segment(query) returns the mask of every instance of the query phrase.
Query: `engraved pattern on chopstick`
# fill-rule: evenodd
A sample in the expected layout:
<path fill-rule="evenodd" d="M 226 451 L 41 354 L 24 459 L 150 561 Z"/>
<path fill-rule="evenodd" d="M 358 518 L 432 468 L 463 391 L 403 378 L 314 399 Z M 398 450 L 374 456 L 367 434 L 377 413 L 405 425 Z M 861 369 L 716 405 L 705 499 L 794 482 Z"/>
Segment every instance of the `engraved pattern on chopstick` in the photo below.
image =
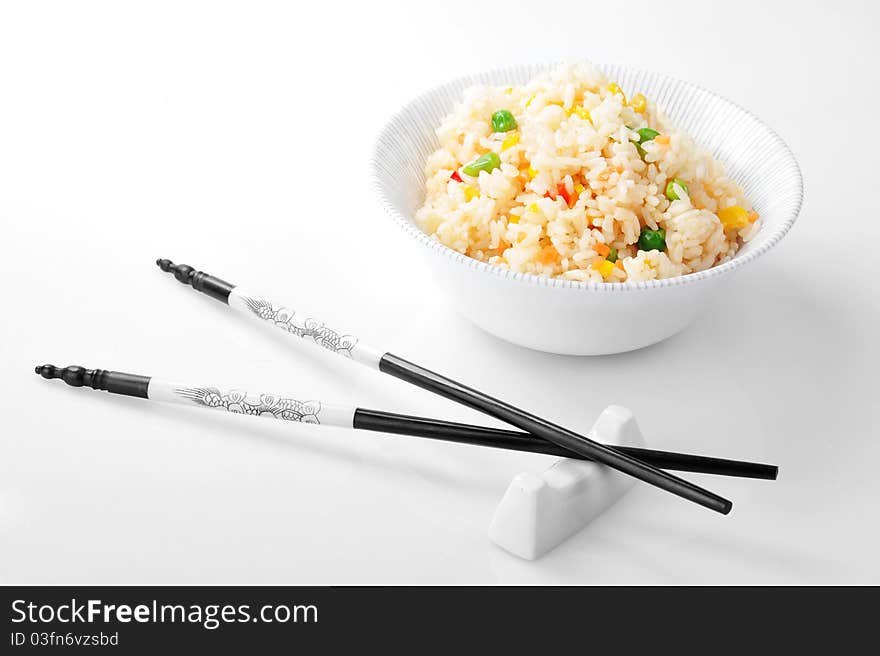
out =
<path fill-rule="evenodd" d="M 299 325 L 293 321 L 296 314 L 294 310 L 282 307 L 276 307 L 267 300 L 241 296 L 240 298 L 253 313 L 264 320 L 273 322 L 277 326 L 300 337 L 311 339 L 320 346 L 343 356 L 352 357 L 352 350 L 359 340 L 351 335 L 341 335 L 318 320 L 311 318 L 307 318 Z"/>
<path fill-rule="evenodd" d="M 200 388 L 175 388 L 175 393 L 196 403 L 210 408 L 221 409 L 231 413 L 270 417 L 283 420 L 314 424 L 320 424 L 319 416 L 322 404 L 318 401 L 300 401 L 295 399 L 279 397 L 268 394 L 261 394 L 258 400 L 250 400 L 246 391 L 232 390 L 225 394 L 215 387 L 202 387 Z"/>

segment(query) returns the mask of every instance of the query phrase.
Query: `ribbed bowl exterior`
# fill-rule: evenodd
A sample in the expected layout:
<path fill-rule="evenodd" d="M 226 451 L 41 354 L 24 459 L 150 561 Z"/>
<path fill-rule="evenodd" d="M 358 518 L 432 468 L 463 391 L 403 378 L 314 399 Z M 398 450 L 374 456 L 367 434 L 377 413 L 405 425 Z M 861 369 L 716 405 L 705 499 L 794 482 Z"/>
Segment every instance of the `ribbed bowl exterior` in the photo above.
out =
<path fill-rule="evenodd" d="M 631 283 L 581 283 L 517 273 L 468 258 L 420 231 L 412 217 L 424 199 L 424 161 L 438 146 L 435 129 L 469 87 L 480 84 L 505 86 L 521 84 L 558 64 L 517 66 L 460 78 L 436 88 L 413 100 L 388 122 L 377 140 L 372 165 L 373 183 L 389 215 L 424 252 L 441 285 L 445 287 L 454 306 L 483 329 L 507 341 L 548 352 L 585 355 L 621 352 L 655 343 L 683 329 L 709 301 L 720 280 L 773 247 L 786 233 L 798 216 L 803 200 L 803 178 L 794 156 L 782 139 L 752 114 L 706 89 L 662 75 L 615 65 L 596 65 L 600 70 L 630 93 L 640 92 L 655 101 L 676 125 L 687 132 L 725 164 L 728 174 L 740 184 L 764 222 L 760 231 L 731 261 L 705 271 L 669 279 Z"/>

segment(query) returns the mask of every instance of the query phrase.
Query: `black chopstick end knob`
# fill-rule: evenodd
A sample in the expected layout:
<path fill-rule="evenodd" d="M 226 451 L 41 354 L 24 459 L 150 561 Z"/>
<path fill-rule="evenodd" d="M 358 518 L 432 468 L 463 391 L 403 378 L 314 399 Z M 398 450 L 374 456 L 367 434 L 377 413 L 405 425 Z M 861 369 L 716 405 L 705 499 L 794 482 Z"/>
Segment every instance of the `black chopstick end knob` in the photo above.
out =
<path fill-rule="evenodd" d="M 188 285 L 192 283 L 192 278 L 197 271 L 192 267 L 184 264 L 178 265 L 167 259 L 157 259 L 156 262 L 157 266 L 164 272 L 172 273 L 177 280 L 182 283 Z"/>
<path fill-rule="evenodd" d="M 228 297 L 234 286 L 228 282 L 206 273 L 198 270 L 188 264 L 177 264 L 167 259 L 157 259 L 156 264 L 163 271 L 171 274 L 181 283 L 190 286 L 194 289 L 223 302 L 228 304 Z"/>
<path fill-rule="evenodd" d="M 47 364 L 35 367 L 35 372 L 44 378 L 49 379 L 61 379 L 68 385 L 74 387 L 79 387 L 86 386 L 95 389 L 105 389 L 102 387 L 103 377 L 107 372 L 99 369 L 93 370 L 86 369 L 80 366 L 57 367 L 50 364 Z"/>
<path fill-rule="evenodd" d="M 89 369 L 75 365 L 62 368 L 49 364 L 35 366 L 35 373 L 47 379 L 60 379 L 68 385 L 74 387 L 88 387 L 117 394 L 147 398 L 150 378 L 145 376 L 98 369 Z"/>

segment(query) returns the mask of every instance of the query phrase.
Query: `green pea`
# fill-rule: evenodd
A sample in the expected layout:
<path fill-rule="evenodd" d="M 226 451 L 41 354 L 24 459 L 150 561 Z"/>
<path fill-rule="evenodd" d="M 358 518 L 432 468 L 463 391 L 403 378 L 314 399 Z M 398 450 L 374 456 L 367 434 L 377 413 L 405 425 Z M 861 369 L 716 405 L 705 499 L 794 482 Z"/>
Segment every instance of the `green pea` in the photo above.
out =
<path fill-rule="evenodd" d="M 491 118 L 491 121 L 493 132 L 508 132 L 517 128 L 517 123 L 512 113 L 507 110 L 499 110 L 494 112 Z"/>
<path fill-rule="evenodd" d="M 666 231 L 661 228 L 655 230 L 644 228 L 641 233 L 638 242 L 639 249 L 643 251 L 649 251 L 653 250 L 666 251 L 666 243 L 665 241 Z"/>
<path fill-rule="evenodd" d="M 677 178 L 674 178 L 668 182 L 665 191 L 665 195 L 670 201 L 679 200 L 679 195 L 675 192 L 674 185 L 681 187 L 686 194 L 689 193 L 689 189 L 685 182 Z"/>
<path fill-rule="evenodd" d="M 500 167 L 500 159 L 499 155 L 493 152 L 489 152 L 479 157 L 475 160 L 462 168 L 462 172 L 473 177 L 477 177 L 481 171 L 491 172 L 495 169 Z"/>
<path fill-rule="evenodd" d="M 606 258 L 608 262 L 614 263 L 618 260 L 618 250 L 612 247 L 609 252 Z"/>

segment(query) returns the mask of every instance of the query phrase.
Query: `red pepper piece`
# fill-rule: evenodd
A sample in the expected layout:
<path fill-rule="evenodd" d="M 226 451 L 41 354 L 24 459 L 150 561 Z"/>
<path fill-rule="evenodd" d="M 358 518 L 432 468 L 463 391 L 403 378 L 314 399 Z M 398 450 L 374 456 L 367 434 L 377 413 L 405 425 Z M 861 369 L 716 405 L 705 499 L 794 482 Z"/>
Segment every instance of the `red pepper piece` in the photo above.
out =
<path fill-rule="evenodd" d="M 572 202 L 575 198 L 575 196 L 569 192 L 565 184 L 561 183 L 557 185 L 557 191 L 558 195 L 562 196 L 568 206 L 571 208 Z"/>
<path fill-rule="evenodd" d="M 451 179 L 458 182 L 463 182 L 463 181 L 459 174 L 457 170 L 451 174 L 450 179 Z"/>

